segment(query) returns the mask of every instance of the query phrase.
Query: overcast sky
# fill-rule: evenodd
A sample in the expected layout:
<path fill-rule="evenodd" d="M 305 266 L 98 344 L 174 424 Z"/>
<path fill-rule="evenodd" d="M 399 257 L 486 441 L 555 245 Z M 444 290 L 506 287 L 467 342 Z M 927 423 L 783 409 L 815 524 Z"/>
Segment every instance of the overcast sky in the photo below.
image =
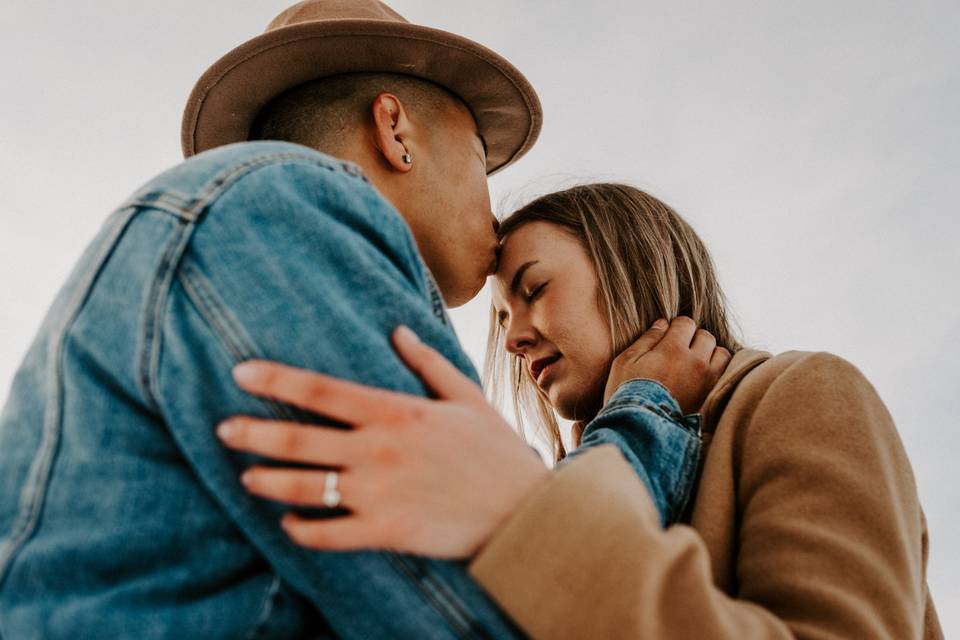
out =
<path fill-rule="evenodd" d="M 896 420 L 914 467 L 931 531 L 930 583 L 948 636 L 960 633 L 960 556 L 952 546 L 960 516 L 960 423 L 960 286 L 960 206 L 960 2 L 942 1 L 677 2 L 518 0 L 397 0 L 391 5 L 412 21 L 455 31 L 492 47 L 516 64 L 539 90 L 546 118 L 540 142 L 522 162 L 492 179 L 491 191 L 501 213 L 539 193 L 587 179 L 628 180 L 669 202 L 694 225 L 711 249 L 748 344 L 775 352 L 793 349 L 832 351 L 854 362 L 874 383 Z M 152 175 L 180 161 L 179 116 L 194 81 L 219 55 L 262 30 L 286 2 L 237 0 L 54 3 L 5 0 L 0 7 L 0 71 L 4 77 L 0 116 L 0 401 L 57 287 L 109 211 Z M 463 341 L 479 365 L 489 298 L 486 292 L 453 315 Z"/>

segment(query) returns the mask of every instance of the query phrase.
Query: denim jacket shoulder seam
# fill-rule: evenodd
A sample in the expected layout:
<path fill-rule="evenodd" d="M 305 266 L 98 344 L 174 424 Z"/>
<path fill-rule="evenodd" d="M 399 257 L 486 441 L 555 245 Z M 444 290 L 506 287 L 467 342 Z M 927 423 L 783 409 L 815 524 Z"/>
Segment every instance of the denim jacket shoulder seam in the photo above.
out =
<path fill-rule="evenodd" d="M 172 235 L 162 254 L 148 293 L 141 332 L 142 347 L 137 372 L 137 384 L 148 405 L 154 410 L 158 410 L 160 406 L 156 385 L 156 377 L 162 345 L 163 320 L 169 299 L 171 286 L 186 247 L 189 243 L 195 227 L 194 223 L 181 221 L 180 226 Z"/>
<path fill-rule="evenodd" d="M 242 178 L 256 170 L 292 161 L 299 161 L 334 172 L 341 171 L 345 177 L 360 180 L 369 186 L 369 181 L 359 168 L 344 161 L 328 160 L 323 156 L 318 157 L 299 151 L 284 151 L 255 156 L 238 163 L 229 165 L 217 173 L 200 188 L 196 194 L 190 197 L 169 187 L 164 187 L 136 194 L 123 205 L 151 208 L 168 212 L 188 222 L 196 221 L 209 206 Z"/>
<path fill-rule="evenodd" d="M 291 160 L 298 160 L 332 170 L 336 169 L 332 165 L 300 152 L 285 152 L 258 156 L 224 170 L 207 184 L 185 210 L 173 210 L 182 225 L 164 251 L 148 296 L 144 325 L 142 329 L 143 347 L 138 373 L 138 385 L 148 404 L 155 410 L 159 407 L 156 379 L 162 342 L 162 332 L 161 325 L 169 296 L 169 290 L 197 223 L 209 206 L 242 178 L 260 168 Z M 157 199 L 163 199 L 162 193 Z"/>
<path fill-rule="evenodd" d="M 213 287 L 202 273 L 187 259 L 180 265 L 176 277 L 188 301 L 216 337 L 228 361 L 235 365 L 245 360 L 263 358 L 262 353 L 227 306 L 220 299 Z M 263 400 L 279 418 L 294 420 L 299 417 L 296 412 L 281 403 L 269 400 Z M 160 385 L 160 356 L 152 363 L 151 378 L 153 382 L 152 393 L 159 400 L 162 396 Z"/>
<path fill-rule="evenodd" d="M 192 304 L 202 316 L 230 353 L 233 360 L 237 362 L 249 359 L 260 357 L 258 350 L 249 335 L 240 327 L 240 323 L 229 309 L 219 298 L 205 276 L 190 261 L 185 260 L 179 271 L 179 280 Z"/>
<path fill-rule="evenodd" d="M 333 172 L 341 168 L 323 159 L 323 157 L 317 158 L 301 152 L 281 152 L 261 156 L 257 156 L 223 171 L 207 183 L 194 200 L 185 214 L 190 220 L 195 220 L 202 216 L 211 203 L 220 197 L 243 178 L 258 170 L 294 161 L 300 161 Z M 345 171 L 341 175 L 354 179 L 361 179 Z"/>

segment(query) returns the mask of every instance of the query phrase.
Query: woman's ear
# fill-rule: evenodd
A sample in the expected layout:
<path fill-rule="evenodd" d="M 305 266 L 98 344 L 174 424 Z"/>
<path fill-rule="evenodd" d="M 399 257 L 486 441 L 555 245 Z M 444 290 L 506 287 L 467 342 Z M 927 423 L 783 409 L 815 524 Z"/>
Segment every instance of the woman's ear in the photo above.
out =
<path fill-rule="evenodd" d="M 374 144 L 386 163 L 393 169 L 405 173 L 412 169 L 414 159 L 409 144 L 412 136 L 413 126 L 399 98 L 395 95 L 387 92 L 379 94 L 372 104 L 372 113 L 374 125 Z"/>

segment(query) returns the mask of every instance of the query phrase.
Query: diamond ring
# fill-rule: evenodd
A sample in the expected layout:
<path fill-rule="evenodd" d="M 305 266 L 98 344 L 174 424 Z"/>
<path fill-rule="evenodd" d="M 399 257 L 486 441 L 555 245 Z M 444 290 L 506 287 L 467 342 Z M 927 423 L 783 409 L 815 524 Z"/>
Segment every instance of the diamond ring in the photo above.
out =
<path fill-rule="evenodd" d="M 341 495 L 337 487 L 339 475 L 337 471 L 330 471 L 326 473 L 324 484 L 324 489 L 322 499 L 325 506 L 329 508 L 335 508 L 340 505 Z"/>

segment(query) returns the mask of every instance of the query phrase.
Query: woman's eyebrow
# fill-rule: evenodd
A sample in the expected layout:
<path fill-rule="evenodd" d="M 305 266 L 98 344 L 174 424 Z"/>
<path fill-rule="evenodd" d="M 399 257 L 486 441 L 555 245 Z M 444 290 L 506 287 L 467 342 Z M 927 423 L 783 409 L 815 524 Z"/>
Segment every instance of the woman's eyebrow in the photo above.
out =
<path fill-rule="evenodd" d="M 513 296 L 516 296 L 518 292 L 521 279 L 527 269 L 539 261 L 533 260 L 534 261 L 529 261 L 521 265 L 516 272 L 511 281 L 510 287 L 510 291 Z"/>

